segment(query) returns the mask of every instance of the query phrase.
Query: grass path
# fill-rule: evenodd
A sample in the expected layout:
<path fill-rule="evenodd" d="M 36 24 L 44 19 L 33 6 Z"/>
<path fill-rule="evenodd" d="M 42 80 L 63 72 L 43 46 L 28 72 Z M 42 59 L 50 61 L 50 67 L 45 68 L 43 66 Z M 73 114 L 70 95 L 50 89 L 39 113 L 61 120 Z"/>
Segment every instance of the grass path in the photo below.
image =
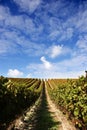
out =
<path fill-rule="evenodd" d="M 52 112 L 50 110 L 47 100 L 45 88 L 43 90 L 42 96 L 42 100 L 39 110 L 37 112 L 37 125 L 35 129 L 33 130 L 58 130 L 58 128 L 60 124 L 60 122 L 55 120 L 56 119 L 52 116 Z"/>

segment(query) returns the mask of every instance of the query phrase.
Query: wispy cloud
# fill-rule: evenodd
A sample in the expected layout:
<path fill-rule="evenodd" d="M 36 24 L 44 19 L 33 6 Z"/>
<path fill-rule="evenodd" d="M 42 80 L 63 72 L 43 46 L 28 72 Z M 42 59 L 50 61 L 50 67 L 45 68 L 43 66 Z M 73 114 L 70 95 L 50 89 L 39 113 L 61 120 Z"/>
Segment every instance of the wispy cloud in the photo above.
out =
<path fill-rule="evenodd" d="M 57 56 L 66 55 L 68 54 L 71 55 L 72 52 L 70 48 L 69 47 L 57 44 L 54 44 L 50 46 L 46 49 L 45 50 L 45 51 L 47 55 L 48 56 L 53 59 L 59 57 Z"/>
<path fill-rule="evenodd" d="M 10 8 L 6 7 L 0 5 L 0 23 L 1 21 L 1 20 L 5 20 L 8 16 L 10 13 L 9 9 Z"/>
<path fill-rule="evenodd" d="M 47 54 L 52 58 L 55 58 L 60 55 L 63 51 L 63 46 L 61 45 L 54 45 L 50 46 L 47 50 Z"/>
<path fill-rule="evenodd" d="M 85 36 L 80 36 L 76 44 L 78 47 L 82 52 L 86 52 L 87 50 L 87 35 L 83 35 Z"/>
<path fill-rule="evenodd" d="M 63 30 L 63 28 L 61 32 L 61 38 L 60 36 L 59 41 L 62 41 L 71 39 L 73 36 L 74 29 L 72 28 L 68 28 L 67 26 L 67 28 Z"/>
<path fill-rule="evenodd" d="M 63 21 L 60 20 L 60 18 L 50 17 L 49 25 L 50 27 L 50 32 L 48 38 L 49 38 L 53 41 L 56 40 L 61 41 L 68 40 L 72 38 L 74 34 L 74 28 L 68 24 L 67 25 L 67 20 Z"/>
<path fill-rule="evenodd" d="M 15 3 L 18 4 L 21 10 L 19 11 L 25 11 L 26 13 L 26 11 L 30 13 L 33 13 L 38 7 L 41 3 L 41 0 L 31 0 L 33 1 L 29 0 L 14 0 Z"/>
<path fill-rule="evenodd" d="M 16 44 L 12 44 L 12 43 L 7 41 L 6 39 L 4 40 L 5 39 L 0 39 L 0 54 L 13 54 L 17 52 L 16 49 Z"/>
<path fill-rule="evenodd" d="M 13 4 L 17 5 L 17 13 L 16 11 L 14 16 L 11 7 L 2 5 L 2 7 L 0 4 L 0 56 L 2 56 L 2 54 L 18 54 L 20 53 L 26 57 L 34 56 L 33 57 L 33 58 L 37 59 L 38 63 L 33 63 L 33 60 L 29 59 L 31 63 L 30 62 L 28 67 L 29 71 L 29 74 L 33 75 L 42 75 L 42 77 L 60 77 L 64 76 L 67 77 L 72 75 L 76 77 L 78 75 L 76 74 L 81 74 L 83 69 L 85 69 L 87 65 L 87 57 L 87 35 L 86 37 L 87 31 L 87 1 L 83 2 L 81 1 L 77 6 L 77 3 L 73 1 L 71 2 L 63 0 L 52 0 L 51 2 L 47 1 L 39 0 L 13 0 Z M 19 71 L 20 70 L 15 70 L 10 69 L 8 74 L 12 72 L 15 76 Z M 74 73 L 71 72 L 73 71 Z"/>
<path fill-rule="evenodd" d="M 60 6 L 60 11 L 59 11 L 58 10 L 56 7 L 58 5 L 54 5 L 57 3 L 54 3 L 53 10 L 51 8 L 50 11 L 55 14 L 52 16 L 55 16 L 56 14 L 58 15 L 56 17 L 50 17 L 49 20 L 49 25 L 50 29 L 49 38 L 51 38 L 52 42 L 54 40 L 62 41 L 65 41 L 71 39 L 76 36 L 78 39 L 79 35 L 79 34 L 86 33 L 87 31 L 87 2 L 81 4 L 78 9 L 76 8 L 75 7 L 73 11 L 73 9 L 74 3 L 71 3 L 65 2 L 65 6 L 64 3 L 61 3 L 64 1 L 61 1 L 59 5 L 60 5 L 59 8 Z M 64 20 L 60 19 L 60 16 L 62 19 L 62 16 Z M 50 3 L 48 9 L 51 6 Z M 63 7 L 64 4 L 64 10 L 63 8 L 62 8 Z M 63 10 L 63 14 L 61 11 Z M 61 8 L 61 5 L 63 6 Z M 65 13 L 65 18 L 64 16 Z M 56 10 L 54 9 L 56 8 Z M 58 12 L 58 14 L 57 12 L 57 10 Z M 74 14 L 75 12 L 75 16 Z"/>
<path fill-rule="evenodd" d="M 1 28 L 0 32 L 1 36 L 0 43 L 2 45 L 0 49 L 0 53 L 20 53 L 18 52 L 22 53 L 32 56 L 38 56 L 47 55 L 52 58 L 56 58 L 59 55 L 63 53 L 64 55 L 64 47 L 63 47 L 59 45 L 52 45 L 52 44 L 48 46 L 48 49 L 46 45 L 46 44 L 41 43 L 39 44 L 38 42 L 34 42 L 28 37 L 26 37 L 26 35 L 23 31 L 24 35 L 22 35 L 22 31 L 21 33 L 20 28 L 21 30 L 25 30 L 25 28 L 28 35 L 28 33 L 33 37 L 31 38 L 35 38 L 33 36 L 35 36 L 36 35 L 32 35 L 32 34 L 35 31 L 36 34 L 36 30 L 37 30 L 32 20 L 27 18 L 25 20 L 21 17 L 23 16 L 14 16 L 16 17 L 9 15 L 8 19 L 8 23 L 6 19 L 5 27 L 6 26 L 5 28 Z M 20 22 L 20 20 L 23 25 L 21 28 Z M 29 31 L 27 30 L 31 29 L 30 30 L 31 33 L 30 34 Z M 9 27 L 10 25 L 11 29 L 7 27 Z M 3 46 L 2 44 L 3 42 Z M 19 50 L 20 48 L 20 52 Z M 13 19 L 15 20 L 12 20 Z M 28 25 L 29 23 L 29 26 Z M 15 51 L 12 51 L 13 50 Z M 67 54 L 67 51 L 66 52 Z M 28 28 L 29 27 L 29 29 Z"/>
<path fill-rule="evenodd" d="M 12 77 L 19 77 L 23 76 L 23 72 L 20 71 L 16 69 L 9 69 L 7 75 L 7 76 Z"/>
<path fill-rule="evenodd" d="M 32 78 L 32 74 L 30 73 L 25 77 L 28 78 Z"/>
<path fill-rule="evenodd" d="M 60 1 L 52 2 L 47 3 L 43 2 L 44 4 L 42 5 L 40 0 L 36 0 L 30 1 L 31 0 L 26 1 L 18 0 L 13 0 L 18 4 L 19 4 L 21 8 L 25 9 L 29 9 L 32 11 L 30 12 L 35 11 L 36 7 L 37 9 L 40 4 L 40 11 L 35 12 L 35 18 L 32 18 L 27 15 L 23 14 L 15 15 L 13 16 L 10 11 L 8 7 L 0 6 L 0 25 L 2 25 L 1 29 L 0 30 L 0 36 L 2 37 L 1 42 L 5 39 L 8 41 L 10 48 L 15 44 L 19 45 L 24 49 L 23 52 L 25 52 L 28 54 L 30 54 L 34 50 L 37 55 L 41 55 L 44 49 L 47 51 L 46 47 L 42 47 L 46 45 L 44 45 L 44 39 L 47 40 L 51 41 L 51 43 L 57 41 L 55 42 L 60 42 L 62 45 L 62 41 L 72 40 L 73 37 L 75 37 L 75 34 L 73 33 L 77 32 L 76 38 L 78 39 L 79 35 L 78 32 L 82 33 L 87 31 L 87 9 L 82 10 L 83 8 L 77 11 L 78 12 L 74 15 L 71 15 L 71 17 L 68 17 L 68 12 L 71 13 L 68 11 L 67 13 L 68 8 L 72 7 L 73 9 L 73 3 L 70 4 L 67 2 Z M 54 49 L 55 50 L 53 46 L 53 49 L 51 49 L 51 53 L 50 55 L 51 57 L 55 57 L 60 54 L 61 54 L 61 51 L 59 51 L 61 47 L 55 47 L 56 49 L 55 54 L 53 54 Z M 59 18 L 60 14 L 61 14 L 61 17 L 65 15 L 65 20 L 63 20 Z M 4 50 L 6 49 L 1 48 L 2 52 L 0 53 L 3 53 L 8 52 Z M 43 31 L 47 32 L 47 34 L 46 35 Z M 49 13 L 51 13 L 54 15 L 49 15 Z M 52 46 L 51 44 L 48 48 L 52 48 L 50 46 Z M 44 11 L 41 10 L 42 7 Z M 63 10 L 63 12 L 61 13 L 60 12 Z M 4 46 L 6 45 L 3 42 Z M 41 48 L 45 48 L 41 50 Z M 16 49 L 18 49 L 17 46 Z M 78 43 L 73 43 L 76 44 Z M 3 47 L 6 48 L 8 47 Z M 38 45 L 39 43 L 39 47 Z"/>
<path fill-rule="evenodd" d="M 45 60 L 44 67 L 43 64 L 40 63 L 40 64 L 37 63 L 29 64 L 27 68 L 30 74 L 31 73 L 32 73 L 32 77 L 37 77 L 37 74 L 39 79 L 40 77 L 43 78 L 78 78 L 78 76 L 84 75 L 85 70 L 87 66 L 87 60 L 86 56 L 85 56 L 81 54 L 82 55 L 76 56 L 72 56 L 72 58 L 70 59 L 66 59 L 63 61 L 51 63 L 51 68 L 52 69 L 48 69 L 50 65 L 49 66 L 50 61 L 49 63 L 46 59 L 44 59 L 46 57 L 41 57 L 41 58 L 44 63 L 44 60 Z M 45 66 L 45 64 L 47 61 L 47 66 Z"/>
<path fill-rule="evenodd" d="M 50 68 L 51 70 L 52 65 L 49 61 L 48 62 L 44 56 L 43 55 L 40 59 L 42 62 L 45 68 L 49 70 Z"/>

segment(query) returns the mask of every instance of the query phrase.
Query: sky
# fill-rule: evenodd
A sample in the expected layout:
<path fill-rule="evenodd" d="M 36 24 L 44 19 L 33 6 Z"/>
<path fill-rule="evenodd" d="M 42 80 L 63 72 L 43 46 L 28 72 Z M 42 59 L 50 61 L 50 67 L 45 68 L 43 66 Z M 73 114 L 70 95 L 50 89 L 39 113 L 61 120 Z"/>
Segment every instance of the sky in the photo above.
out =
<path fill-rule="evenodd" d="M 77 78 L 80 76 L 85 74 L 85 70 L 87 70 L 87 0 L 0 0 L 0 75 L 2 75 L 8 77 L 14 77 L 37 78 Z"/>

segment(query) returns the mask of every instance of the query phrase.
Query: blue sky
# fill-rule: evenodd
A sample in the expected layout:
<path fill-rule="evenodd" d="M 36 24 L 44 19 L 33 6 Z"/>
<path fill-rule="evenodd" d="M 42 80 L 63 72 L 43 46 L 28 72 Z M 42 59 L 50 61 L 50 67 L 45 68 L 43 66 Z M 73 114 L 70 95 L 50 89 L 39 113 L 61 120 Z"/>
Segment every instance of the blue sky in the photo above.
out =
<path fill-rule="evenodd" d="M 75 78 L 79 76 L 84 75 L 84 72 L 87 68 L 87 1 L 85 0 L 0 0 L 0 75 L 11 77 L 20 77 L 43 78 L 71 78 L 75 77 Z"/>

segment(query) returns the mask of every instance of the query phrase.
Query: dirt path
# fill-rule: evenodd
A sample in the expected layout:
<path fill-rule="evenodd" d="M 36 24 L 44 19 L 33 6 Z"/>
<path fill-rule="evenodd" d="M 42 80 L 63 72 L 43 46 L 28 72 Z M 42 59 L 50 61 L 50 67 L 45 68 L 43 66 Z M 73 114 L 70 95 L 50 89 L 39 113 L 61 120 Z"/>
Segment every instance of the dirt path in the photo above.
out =
<path fill-rule="evenodd" d="M 41 101 L 41 97 L 39 97 L 39 98 L 35 103 L 35 104 L 30 107 L 25 111 L 24 112 L 20 117 L 12 122 L 6 130 L 34 130 L 34 128 L 35 128 L 37 123 L 35 122 L 37 122 L 36 117 L 37 111 L 39 108 L 40 103 Z"/>
<path fill-rule="evenodd" d="M 52 114 L 52 115 L 55 119 L 56 120 L 61 122 L 61 125 L 60 125 L 58 130 L 76 130 L 76 129 L 70 121 L 68 120 L 67 119 L 63 113 L 62 115 L 62 113 L 55 105 L 51 100 L 47 91 L 47 87 L 46 89 L 46 93 L 48 105 L 49 105 L 49 109 Z M 45 86 L 46 88 L 46 85 Z"/>

